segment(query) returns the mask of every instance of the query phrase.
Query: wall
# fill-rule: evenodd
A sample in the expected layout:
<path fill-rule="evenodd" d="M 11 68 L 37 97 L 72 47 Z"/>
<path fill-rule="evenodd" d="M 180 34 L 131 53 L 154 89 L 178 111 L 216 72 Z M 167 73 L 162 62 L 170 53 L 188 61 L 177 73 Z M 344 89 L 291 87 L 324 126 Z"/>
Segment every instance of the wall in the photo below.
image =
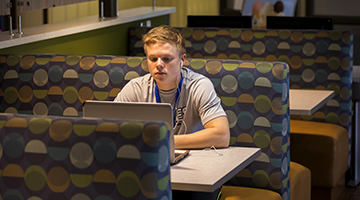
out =
<path fill-rule="evenodd" d="M 156 0 L 156 6 L 169 7 L 176 7 L 177 12 L 170 14 L 170 25 L 177 27 L 185 27 L 187 24 L 187 15 L 219 15 L 218 2 L 220 0 L 178 0 L 174 1 L 164 0 Z M 98 2 L 96 1 L 94 2 L 90 2 L 82 3 L 81 7 L 80 9 L 80 5 L 72 5 L 53 8 L 49 9 L 49 23 L 57 22 L 62 21 L 69 20 L 86 16 L 78 14 L 76 15 L 72 14 L 82 11 L 85 15 L 85 10 L 92 9 L 87 13 L 87 16 L 94 15 L 98 15 Z M 118 0 L 118 10 L 122 10 L 127 9 L 145 6 L 152 6 L 153 1 L 149 0 L 138 0 L 132 1 Z M 88 8 L 84 8 L 86 3 Z"/>
<path fill-rule="evenodd" d="M 48 9 L 48 23 L 53 23 L 71 20 L 89 16 L 98 15 L 98 1 L 85 2 L 81 3 L 55 7 Z M 34 11 L 29 11 L 21 13 L 22 19 L 22 28 L 43 25 L 43 10 L 32 10 Z M 139 7 L 144 6 L 152 6 L 152 1 L 148 0 L 138 0 L 132 1 L 118 0 L 118 10 L 122 10 Z"/>
<path fill-rule="evenodd" d="M 81 33 L 42 41 L 13 47 L 4 49 L 0 49 L 0 54 L 20 53 L 41 53 L 64 54 L 79 54 L 102 55 L 128 55 L 127 51 L 128 49 L 128 28 L 132 26 L 138 26 L 140 23 L 140 21 L 136 21 L 134 22 L 128 23 L 116 26 L 113 26 L 92 31 L 89 31 Z M 151 22 L 154 26 L 158 26 L 164 24 L 168 24 L 169 17 L 167 15 L 159 17 L 150 18 Z"/>
<path fill-rule="evenodd" d="M 174 7 L 178 10 L 170 15 L 170 25 L 177 27 L 183 27 L 187 26 L 187 15 L 219 15 L 219 0 L 160 0 L 156 0 L 156 6 Z M 85 2 L 81 3 L 55 7 L 48 9 L 48 23 L 53 23 L 71 20 L 94 15 L 98 15 L 98 1 L 92 1 L 90 2 Z M 43 10 L 35 10 L 22 13 L 22 28 L 41 25 L 43 22 Z M 145 6 L 152 6 L 152 0 L 136 0 L 132 1 L 124 0 L 118 0 L 118 10 L 122 10 Z"/>
<path fill-rule="evenodd" d="M 326 14 L 326 13 L 332 16 L 339 16 L 339 14 L 346 12 L 344 9 L 348 8 L 349 12 L 345 16 L 349 14 L 350 14 L 357 17 L 359 16 L 359 12 L 355 12 L 354 8 L 350 8 L 352 4 L 346 3 L 345 4 L 342 2 L 332 1 L 320 0 L 322 1 L 317 1 L 314 3 L 321 4 L 327 4 L 327 2 L 331 2 L 327 6 L 332 9 L 324 9 L 323 7 L 315 8 L 315 12 L 321 12 L 318 14 Z M 353 44 L 353 54 L 356 55 L 359 51 L 360 53 L 360 25 L 358 24 L 348 25 L 350 24 L 334 24 L 334 30 L 345 31 L 349 30 L 353 31 L 354 35 Z M 296 0 L 298 1 L 297 8 L 297 16 L 305 17 L 306 15 L 307 9 L 306 11 L 307 6 L 306 4 L 308 0 Z M 360 57 L 354 55 L 353 60 L 353 64 L 356 65 L 360 65 Z M 351 2 L 356 1 L 358 2 L 358 0 L 351 0 Z M 344 6 L 339 7 L 340 4 Z"/>
<path fill-rule="evenodd" d="M 127 49 L 128 27 L 133 26 L 139 26 L 142 21 L 134 22 L 118 26 L 72 35 L 14 47 L 0 50 L 0 54 L 13 53 L 51 53 L 68 54 L 121 55 L 127 55 Z M 218 15 L 218 0 L 179 0 L 175 1 L 163 0 L 156 0 L 156 6 L 167 7 L 176 7 L 177 11 L 170 15 L 170 25 L 177 27 L 185 27 L 187 24 L 187 15 Z M 48 23 L 53 23 L 72 20 L 89 16 L 98 15 L 98 1 L 91 1 L 82 3 L 56 7 L 48 9 Z M 42 25 L 43 21 L 43 10 L 35 10 L 22 13 L 22 28 Z M 121 10 L 145 6 L 152 6 L 152 1 L 148 0 L 136 0 L 132 1 L 118 0 L 118 9 Z M 161 16 L 163 17 L 151 18 L 152 26 L 169 24 L 169 16 Z"/>
<path fill-rule="evenodd" d="M 297 0 L 297 4 L 296 11 L 297 15 L 295 16 L 304 17 L 306 16 L 306 0 Z"/>
<path fill-rule="evenodd" d="M 64 6 L 60 6 L 51 8 L 48 9 L 48 23 L 53 23 L 72 20 L 80 18 L 89 16 L 98 15 L 98 1 L 92 1 L 90 2 L 85 2 L 76 4 L 72 4 Z"/>
<path fill-rule="evenodd" d="M 22 28 L 37 26 L 39 26 L 43 24 L 43 10 L 32 10 L 34 11 L 29 11 L 22 13 L 21 14 L 22 23 Z"/>

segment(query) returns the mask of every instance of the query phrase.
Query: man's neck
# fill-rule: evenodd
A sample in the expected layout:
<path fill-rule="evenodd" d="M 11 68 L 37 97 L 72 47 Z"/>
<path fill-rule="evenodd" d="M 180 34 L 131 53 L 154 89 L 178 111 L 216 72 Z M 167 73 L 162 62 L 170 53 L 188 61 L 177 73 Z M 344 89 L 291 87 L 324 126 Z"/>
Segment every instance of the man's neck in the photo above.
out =
<path fill-rule="evenodd" d="M 176 81 L 170 84 L 162 83 L 164 84 L 158 84 L 157 82 L 157 86 L 159 90 L 165 91 L 169 91 L 174 89 L 178 87 L 180 80 L 181 74 L 179 74 L 179 75 L 176 80 Z"/>

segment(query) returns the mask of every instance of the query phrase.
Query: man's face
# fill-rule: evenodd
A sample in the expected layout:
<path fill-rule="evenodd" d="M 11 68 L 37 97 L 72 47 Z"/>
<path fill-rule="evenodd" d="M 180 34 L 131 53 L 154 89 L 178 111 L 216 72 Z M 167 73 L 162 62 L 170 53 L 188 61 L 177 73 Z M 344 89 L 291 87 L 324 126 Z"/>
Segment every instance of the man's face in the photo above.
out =
<path fill-rule="evenodd" d="M 181 60 L 184 61 L 186 56 L 185 54 L 179 57 L 179 53 L 175 45 L 170 43 L 166 42 L 164 43 L 157 43 L 151 44 L 147 46 L 147 59 L 149 70 L 151 75 L 157 83 L 159 89 L 164 90 L 170 90 L 178 86 L 178 82 L 180 78 Z"/>

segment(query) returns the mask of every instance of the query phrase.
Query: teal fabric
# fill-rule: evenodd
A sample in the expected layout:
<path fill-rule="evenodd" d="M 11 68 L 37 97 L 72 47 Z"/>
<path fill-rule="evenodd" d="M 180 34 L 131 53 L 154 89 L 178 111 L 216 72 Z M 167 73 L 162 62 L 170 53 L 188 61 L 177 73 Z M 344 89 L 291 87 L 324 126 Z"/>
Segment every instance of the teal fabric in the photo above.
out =
<path fill-rule="evenodd" d="M 170 178 L 169 145 L 169 131 L 164 122 L 132 121 L 74 117 L 43 116 L 27 115 L 0 114 L 0 198 L 4 200 L 11 199 L 126 199 L 138 200 L 143 199 L 172 199 Z"/>

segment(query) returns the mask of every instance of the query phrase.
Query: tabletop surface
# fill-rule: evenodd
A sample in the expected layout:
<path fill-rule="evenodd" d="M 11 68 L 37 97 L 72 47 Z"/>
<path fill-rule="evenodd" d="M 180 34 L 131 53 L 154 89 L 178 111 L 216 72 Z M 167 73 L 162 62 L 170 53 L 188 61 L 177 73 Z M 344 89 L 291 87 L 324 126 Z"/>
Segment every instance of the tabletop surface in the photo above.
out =
<path fill-rule="evenodd" d="M 195 150 L 191 150 L 189 155 L 184 159 L 175 165 L 171 166 L 171 186 L 173 190 L 180 190 L 204 192 L 213 192 L 219 187 L 256 159 L 261 153 L 260 148 L 236 147 L 230 147 L 223 149 L 217 149 L 223 156 L 219 155 L 214 149 Z"/>
<path fill-rule="evenodd" d="M 328 90 L 308 90 L 294 89 L 290 89 L 289 92 L 289 98 L 290 114 L 293 115 L 310 115 L 314 114 L 317 110 L 327 103 L 330 99 L 334 97 L 334 91 Z"/>

